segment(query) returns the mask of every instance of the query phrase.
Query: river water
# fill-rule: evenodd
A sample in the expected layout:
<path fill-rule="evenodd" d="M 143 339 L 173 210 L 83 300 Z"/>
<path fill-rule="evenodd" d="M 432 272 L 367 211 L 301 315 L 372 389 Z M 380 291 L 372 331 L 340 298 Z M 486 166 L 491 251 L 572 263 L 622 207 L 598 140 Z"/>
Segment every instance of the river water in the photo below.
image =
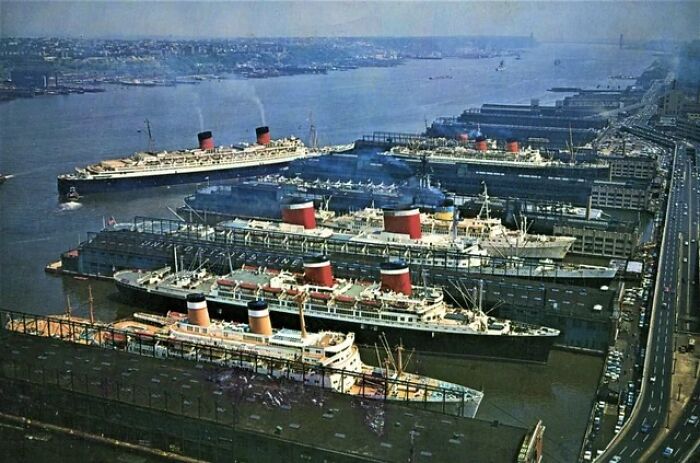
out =
<path fill-rule="evenodd" d="M 506 71 L 495 72 L 499 59 L 469 60 L 416 60 L 394 68 L 368 68 L 334 73 L 255 80 L 232 79 L 173 87 L 139 88 L 109 87 L 107 93 L 41 97 L 11 101 L 0 105 L 0 172 L 15 176 L 0 187 L 0 307 L 43 314 L 61 312 L 67 295 L 79 313 L 86 311 L 88 285 L 92 286 L 98 318 L 107 320 L 126 315 L 134 309 L 117 301 L 113 284 L 52 277 L 43 273 L 43 266 L 86 237 L 86 232 L 99 230 L 108 216 L 124 222 L 136 215 L 173 217 L 167 209 L 181 205 L 183 196 L 194 190 L 192 185 L 89 197 L 77 205 L 59 204 L 56 192 L 56 176 L 77 166 L 147 148 L 144 120 L 150 120 L 157 149 L 195 146 L 197 131 L 212 130 L 218 145 L 254 139 L 254 127 L 269 124 L 273 137 L 293 135 L 307 137 L 311 114 L 322 144 L 347 143 L 373 131 L 419 132 L 435 117 L 456 115 L 466 108 L 486 103 L 529 103 L 534 97 L 549 105 L 563 95 L 546 92 L 552 86 L 601 87 L 627 85 L 631 81 L 612 81 L 609 76 L 620 74 L 638 75 L 654 60 L 650 53 L 601 45 L 545 44 L 521 54 L 522 60 L 506 59 Z M 478 417 L 530 428 L 541 417 L 547 426 L 545 449 L 548 461 L 573 461 L 578 450 L 602 364 L 601 359 L 554 351 L 548 366 L 529 366 L 480 361 L 419 359 L 419 371 L 482 389 L 487 393 Z M 452 78 L 429 79 L 440 75 Z"/>

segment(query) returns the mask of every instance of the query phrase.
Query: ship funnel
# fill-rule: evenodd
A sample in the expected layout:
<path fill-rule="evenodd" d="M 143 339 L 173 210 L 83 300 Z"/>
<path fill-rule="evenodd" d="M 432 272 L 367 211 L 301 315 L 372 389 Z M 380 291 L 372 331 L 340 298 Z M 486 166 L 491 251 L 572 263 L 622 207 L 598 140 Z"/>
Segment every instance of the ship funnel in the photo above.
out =
<path fill-rule="evenodd" d="M 488 147 L 487 144 L 487 140 L 484 136 L 480 136 L 475 139 L 475 149 L 479 151 L 487 151 Z"/>
<path fill-rule="evenodd" d="M 268 336 L 272 336 L 272 329 L 268 306 L 264 300 L 254 300 L 247 303 L 248 313 L 248 322 L 251 332 L 261 335 Z"/>
<path fill-rule="evenodd" d="M 410 296 L 412 293 L 412 287 L 409 266 L 403 262 L 400 261 L 396 262 L 389 262 L 380 264 L 381 284 L 381 291 L 391 291 L 404 294 Z"/>
<path fill-rule="evenodd" d="M 383 211 L 384 229 L 387 232 L 404 234 L 408 234 L 411 239 L 420 239 L 422 235 L 421 230 L 420 212 L 418 208 L 409 208 L 407 209 L 386 209 Z"/>
<path fill-rule="evenodd" d="M 303 262 L 304 270 L 304 278 L 307 283 L 319 286 L 328 287 L 332 287 L 334 283 L 331 264 L 327 256 L 321 255 L 306 257 Z"/>
<path fill-rule="evenodd" d="M 450 221 L 454 220 L 455 208 L 453 200 L 448 199 L 444 201 L 442 205 L 435 208 L 434 218 L 441 221 Z"/>
<path fill-rule="evenodd" d="M 261 145 L 268 145 L 270 142 L 270 134 L 269 127 L 267 126 L 262 126 L 256 128 L 257 143 Z"/>
<path fill-rule="evenodd" d="M 212 150 L 215 148 L 213 136 L 211 131 L 206 131 L 198 133 L 199 148 L 202 150 Z"/>
<path fill-rule="evenodd" d="M 506 151 L 511 153 L 515 153 L 519 152 L 519 144 L 517 140 L 515 139 L 508 139 L 506 145 Z"/>
<path fill-rule="evenodd" d="M 305 229 L 312 229 L 316 228 L 316 221 L 313 201 L 307 201 L 303 202 L 294 202 L 282 205 L 282 218 L 285 223 L 297 225 L 303 225 Z"/>
<path fill-rule="evenodd" d="M 191 293 L 186 296 L 188 321 L 190 324 L 205 327 L 210 326 L 210 319 L 205 296 L 201 293 Z"/>

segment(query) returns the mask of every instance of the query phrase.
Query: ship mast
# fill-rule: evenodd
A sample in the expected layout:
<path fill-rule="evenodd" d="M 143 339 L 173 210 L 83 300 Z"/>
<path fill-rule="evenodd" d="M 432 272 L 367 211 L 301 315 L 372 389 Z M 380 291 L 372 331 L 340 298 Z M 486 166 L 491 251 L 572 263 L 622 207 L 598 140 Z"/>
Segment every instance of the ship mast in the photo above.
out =
<path fill-rule="evenodd" d="M 478 313 L 477 318 L 480 331 L 486 331 L 488 327 L 485 319 L 486 315 L 483 311 L 483 287 L 484 281 L 479 279 L 478 308 L 477 306 Z"/>
<path fill-rule="evenodd" d="M 147 127 L 148 143 L 148 152 L 153 152 L 154 150 L 154 140 L 152 136 L 151 126 L 150 123 L 149 119 L 145 119 L 146 129 Z"/>
<path fill-rule="evenodd" d="M 313 119 L 313 114 L 314 113 L 310 112 L 309 119 L 310 124 L 309 129 L 308 143 L 310 148 L 315 151 L 318 147 L 318 143 L 316 127 L 315 127 Z"/>
<path fill-rule="evenodd" d="M 569 141 L 571 157 L 571 164 L 575 163 L 575 155 L 573 142 L 572 129 L 571 124 L 569 124 Z"/>
<path fill-rule="evenodd" d="M 401 340 L 399 344 L 397 347 L 397 369 L 396 367 L 398 377 L 401 377 L 403 373 L 403 368 L 402 357 L 403 351 L 404 349 Z"/>
<path fill-rule="evenodd" d="M 458 221 L 459 209 L 453 205 L 457 202 L 453 200 L 452 226 L 452 241 L 456 243 L 458 236 Z"/>
<path fill-rule="evenodd" d="M 72 309 L 70 301 L 70 297 L 67 293 L 66 295 L 66 308 L 65 312 L 68 320 L 72 319 L 71 318 Z"/>
<path fill-rule="evenodd" d="M 478 309 L 480 313 L 483 313 L 482 305 L 483 303 L 483 280 L 480 280 L 479 283 L 479 292 L 478 305 Z"/>
<path fill-rule="evenodd" d="M 307 333 L 305 324 L 304 313 L 304 305 L 306 297 L 306 293 L 301 293 L 297 298 L 300 322 L 300 328 L 302 340 L 307 337 Z"/>
<path fill-rule="evenodd" d="M 89 316 L 90 324 L 94 324 L 95 320 L 94 319 L 94 304 L 93 306 L 94 301 L 92 293 L 91 285 L 89 285 L 88 288 L 88 292 L 89 298 L 88 296 L 89 308 Z"/>
<path fill-rule="evenodd" d="M 486 220 L 490 220 L 490 212 L 489 197 L 486 184 L 485 182 L 482 182 L 483 187 L 483 191 L 482 196 L 483 200 L 481 208 L 478 217 L 479 219 L 484 220 L 484 214 L 486 219 Z"/>

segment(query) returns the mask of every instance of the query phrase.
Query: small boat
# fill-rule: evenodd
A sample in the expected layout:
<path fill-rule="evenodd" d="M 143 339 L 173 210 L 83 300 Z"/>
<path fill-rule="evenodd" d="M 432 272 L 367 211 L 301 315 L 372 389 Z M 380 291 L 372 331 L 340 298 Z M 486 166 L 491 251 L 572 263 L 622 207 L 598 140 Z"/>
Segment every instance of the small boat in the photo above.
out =
<path fill-rule="evenodd" d="M 496 67 L 496 71 L 504 71 L 506 68 L 503 60 L 501 60 L 497 68 Z"/>
<path fill-rule="evenodd" d="M 13 177 L 12 175 L 6 175 L 0 174 L 0 184 L 4 183 L 7 180 Z"/>
<path fill-rule="evenodd" d="M 69 202 L 75 202 L 79 201 L 81 197 L 77 191 L 75 187 L 70 187 L 69 191 L 66 195 L 66 200 Z"/>

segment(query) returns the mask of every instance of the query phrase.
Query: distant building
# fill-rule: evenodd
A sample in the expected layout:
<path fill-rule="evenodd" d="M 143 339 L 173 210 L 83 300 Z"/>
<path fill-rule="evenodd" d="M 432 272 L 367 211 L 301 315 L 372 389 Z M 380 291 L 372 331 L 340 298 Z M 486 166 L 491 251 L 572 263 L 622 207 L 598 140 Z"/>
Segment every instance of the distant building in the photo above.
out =
<path fill-rule="evenodd" d="M 657 170 L 657 160 L 651 156 L 643 156 L 624 153 L 627 155 L 609 155 L 602 158 L 610 164 L 612 177 L 617 178 L 630 178 L 644 180 L 650 180 L 656 176 Z"/>
<path fill-rule="evenodd" d="M 681 137 L 694 140 L 696 141 L 700 141 L 700 119 L 678 118 L 676 124 L 677 134 Z"/>
<path fill-rule="evenodd" d="M 39 88 L 43 89 L 51 87 L 57 87 L 59 82 L 58 74 L 56 72 L 45 70 L 26 69 L 24 70 L 13 70 L 10 74 L 10 79 L 16 88 Z"/>
<path fill-rule="evenodd" d="M 659 108 L 658 113 L 661 116 L 677 116 L 681 111 L 681 107 L 685 100 L 685 96 L 683 92 L 674 88 L 660 98 L 658 104 Z"/>

